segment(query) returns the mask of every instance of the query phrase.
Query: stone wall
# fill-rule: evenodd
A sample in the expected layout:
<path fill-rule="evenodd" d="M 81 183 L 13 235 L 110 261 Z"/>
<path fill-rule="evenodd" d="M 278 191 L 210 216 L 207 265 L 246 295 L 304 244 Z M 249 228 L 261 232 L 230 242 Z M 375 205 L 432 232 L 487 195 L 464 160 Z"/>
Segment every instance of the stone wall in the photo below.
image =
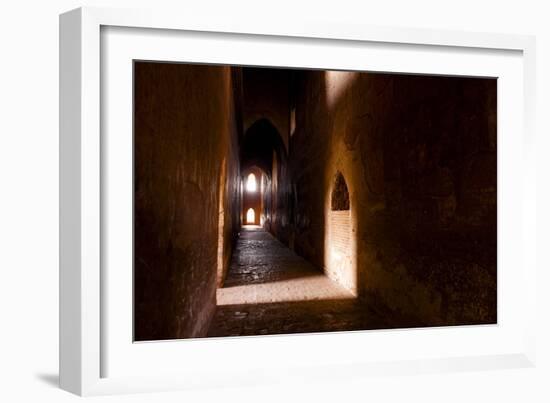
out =
<path fill-rule="evenodd" d="M 310 71 L 303 75 L 296 88 L 296 130 L 290 142 L 289 175 L 279 186 L 280 201 L 278 220 L 292 223 L 292 227 L 277 236 L 284 241 L 292 240 L 295 250 L 320 267 L 325 267 L 331 258 L 327 232 L 330 217 L 330 191 L 336 172 L 341 172 L 346 180 L 350 194 L 352 236 L 355 241 L 355 267 L 358 293 L 381 310 L 390 310 L 395 317 L 410 318 L 419 325 L 442 325 L 496 322 L 496 80 L 446 77 Z"/>
<path fill-rule="evenodd" d="M 135 67 L 135 109 L 134 113 L 135 141 L 135 244 L 134 278 L 135 340 L 167 339 L 205 336 L 216 305 L 216 293 L 218 256 L 225 266 L 229 259 L 233 235 L 239 228 L 239 205 L 238 125 L 236 120 L 233 78 L 231 67 L 136 62 Z M 224 215 L 224 241 L 218 242 L 219 209 L 233 213 Z M 220 255 L 217 250 L 220 243 L 224 250 Z M 221 207 L 219 203 L 220 195 L 225 199 Z M 224 176 L 226 181 L 220 187 L 220 179 Z"/>

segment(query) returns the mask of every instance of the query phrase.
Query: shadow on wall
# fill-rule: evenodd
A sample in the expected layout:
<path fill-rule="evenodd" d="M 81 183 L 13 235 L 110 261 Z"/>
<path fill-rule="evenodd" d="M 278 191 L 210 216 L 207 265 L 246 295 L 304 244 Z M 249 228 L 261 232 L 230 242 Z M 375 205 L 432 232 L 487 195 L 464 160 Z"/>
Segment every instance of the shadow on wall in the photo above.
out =
<path fill-rule="evenodd" d="M 327 93 L 326 84 L 322 72 L 314 71 L 298 72 L 295 83 L 295 98 L 296 106 L 293 110 L 295 121 L 294 131 L 290 141 L 290 150 L 288 166 L 288 177 L 281 181 L 279 185 L 288 196 L 281 201 L 285 202 L 286 211 L 281 209 L 282 213 L 293 215 L 284 217 L 280 220 L 294 224 L 280 233 L 276 233 L 280 240 L 292 238 L 294 250 L 321 270 L 325 267 L 325 236 L 326 218 L 324 204 L 330 185 L 326 180 L 326 163 L 331 157 L 330 136 L 332 122 L 325 97 Z M 309 110 L 305 110 L 307 94 L 313 94 L 317 101 L 308 104 Z"/>

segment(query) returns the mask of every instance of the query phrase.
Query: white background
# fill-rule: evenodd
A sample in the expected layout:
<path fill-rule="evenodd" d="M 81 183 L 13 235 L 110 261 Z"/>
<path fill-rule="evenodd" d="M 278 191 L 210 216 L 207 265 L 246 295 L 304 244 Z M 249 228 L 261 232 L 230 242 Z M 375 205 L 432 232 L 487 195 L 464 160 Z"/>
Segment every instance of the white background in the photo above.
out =
<path fill-rule="evenodd" d="M 35 1 L 7 2 L 1 9 L 0 35 L 2 60 L 0 64 L 0 195 L 0 310 L 0 393 L 2 401 L 74 401 L 75 397 L 56 388 L 58 347 L 58 40 L 58 13 L 83 5 L 152 7 L 153 1 Z M 349 2 L 342 0 L 323 3 L 319 0 L 310 2 L 287 1 L 261 2 L 196 0 L 186 5 L 182 13 L 213 13 L 230 18 L 232 14 L 245 14 L 251 18 L 288 19 L 319 18 L 327 20 L 381 25 L 460 29 L 537 35 L 538 78 L 537 95 L 537 142 L 539 170 L 538 218 L 539 224 L 537 237 L 540 292 L 549 290 L 548 259 L 549 239 L 542 230 L 550 224 L 546 206 L 550 205 L 549 157 L 543 154 L 550 151 L 550 129 L 547 118 L 550 111 L 550 44 L 549 13 L 540 2 L 523 0 L 508 6 L 501 1 L 394 1 L 386 0 Z M 93 398 L 108 401 L 263 401 L 410 401 L 497 401 L 550 401 L 549 293 L 539 292 L 538 368 L 532 369 L 412 376 L 355 378 L 330 384 L 295 384 L 285 387 L 276 385 L 263 387 Z M 155 6 L 185 3 L 156 0 Z"/>

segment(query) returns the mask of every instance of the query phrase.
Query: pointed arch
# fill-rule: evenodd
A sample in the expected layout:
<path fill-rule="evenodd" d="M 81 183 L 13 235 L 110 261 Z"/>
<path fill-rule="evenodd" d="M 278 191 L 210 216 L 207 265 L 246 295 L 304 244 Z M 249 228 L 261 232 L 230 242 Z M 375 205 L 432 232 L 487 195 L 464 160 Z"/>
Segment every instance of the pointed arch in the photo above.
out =
<path fill-rule="evenodd" d="M 344 177 L 342 173 L 338 171 L 335 178 L 333 187 L 331 195 L 331 211 L 341 211 L 350 210 L 350 200 L 348 187 Z"/>
<path fill-rule="evenodd" d="M 352 220 L 350 196 L 348 185 L 342 172 L 337 171 L 332 182 L 330 193 L 330 203 L 328 207 L 327 226 L 327 243 L 325 267 L 328 276 L 355 294 L 357 291 L 357 282 L 356 269 L 354 261 L 354 237 L 352 227 L 353 223 Z"/>
<path fill-rule="evenodd" d="M 281 135 L 269 119 L 261 118 L 255 122 L 246 130 L 242 144 L 241 159 L 241 169 L 245 170 L 255 165 L 261 168 L 270 178 L 272 169 L 274 152 L 280 162 L 286 163 L 287 157 L 286 149 L 283 142 Z"/>

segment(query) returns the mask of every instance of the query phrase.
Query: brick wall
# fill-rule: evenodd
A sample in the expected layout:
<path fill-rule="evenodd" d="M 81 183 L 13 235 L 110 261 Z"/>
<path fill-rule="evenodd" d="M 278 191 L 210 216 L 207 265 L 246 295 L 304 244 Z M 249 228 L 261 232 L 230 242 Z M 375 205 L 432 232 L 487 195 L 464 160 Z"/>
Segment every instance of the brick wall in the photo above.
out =
<path fill-rule="evenodd" d="M 352 263 L 353 256 L 352 239 L 352 226 L 350 210 L 343 210 L 339 211 L 330 211 L 328 223 L 329 228 L 327 245 L 329 245 L 328 257 L 325 270 L 330 277 L 348 289 L 354 291 L 356 286 L 355 276 Z"/>
<path fill-rule="evenodd" d="M 222 66 L 195 66 L 191 65 L 137 62 L 135 66 L 135 210 L 134 303 L 136 340 L 168 339 L 205 336 L 215 308 L 219 241 L 218 236 L 220 201 L 220 176 L 222 160 L 228 161 L 225 183 L 224 210 L 235 213 L 226 215 L 224 225 L 224 250 L 228 252 L 238 218 L 239 207 L 238 192 L 239 164 L 238 138 L 231 68 Z"/>

